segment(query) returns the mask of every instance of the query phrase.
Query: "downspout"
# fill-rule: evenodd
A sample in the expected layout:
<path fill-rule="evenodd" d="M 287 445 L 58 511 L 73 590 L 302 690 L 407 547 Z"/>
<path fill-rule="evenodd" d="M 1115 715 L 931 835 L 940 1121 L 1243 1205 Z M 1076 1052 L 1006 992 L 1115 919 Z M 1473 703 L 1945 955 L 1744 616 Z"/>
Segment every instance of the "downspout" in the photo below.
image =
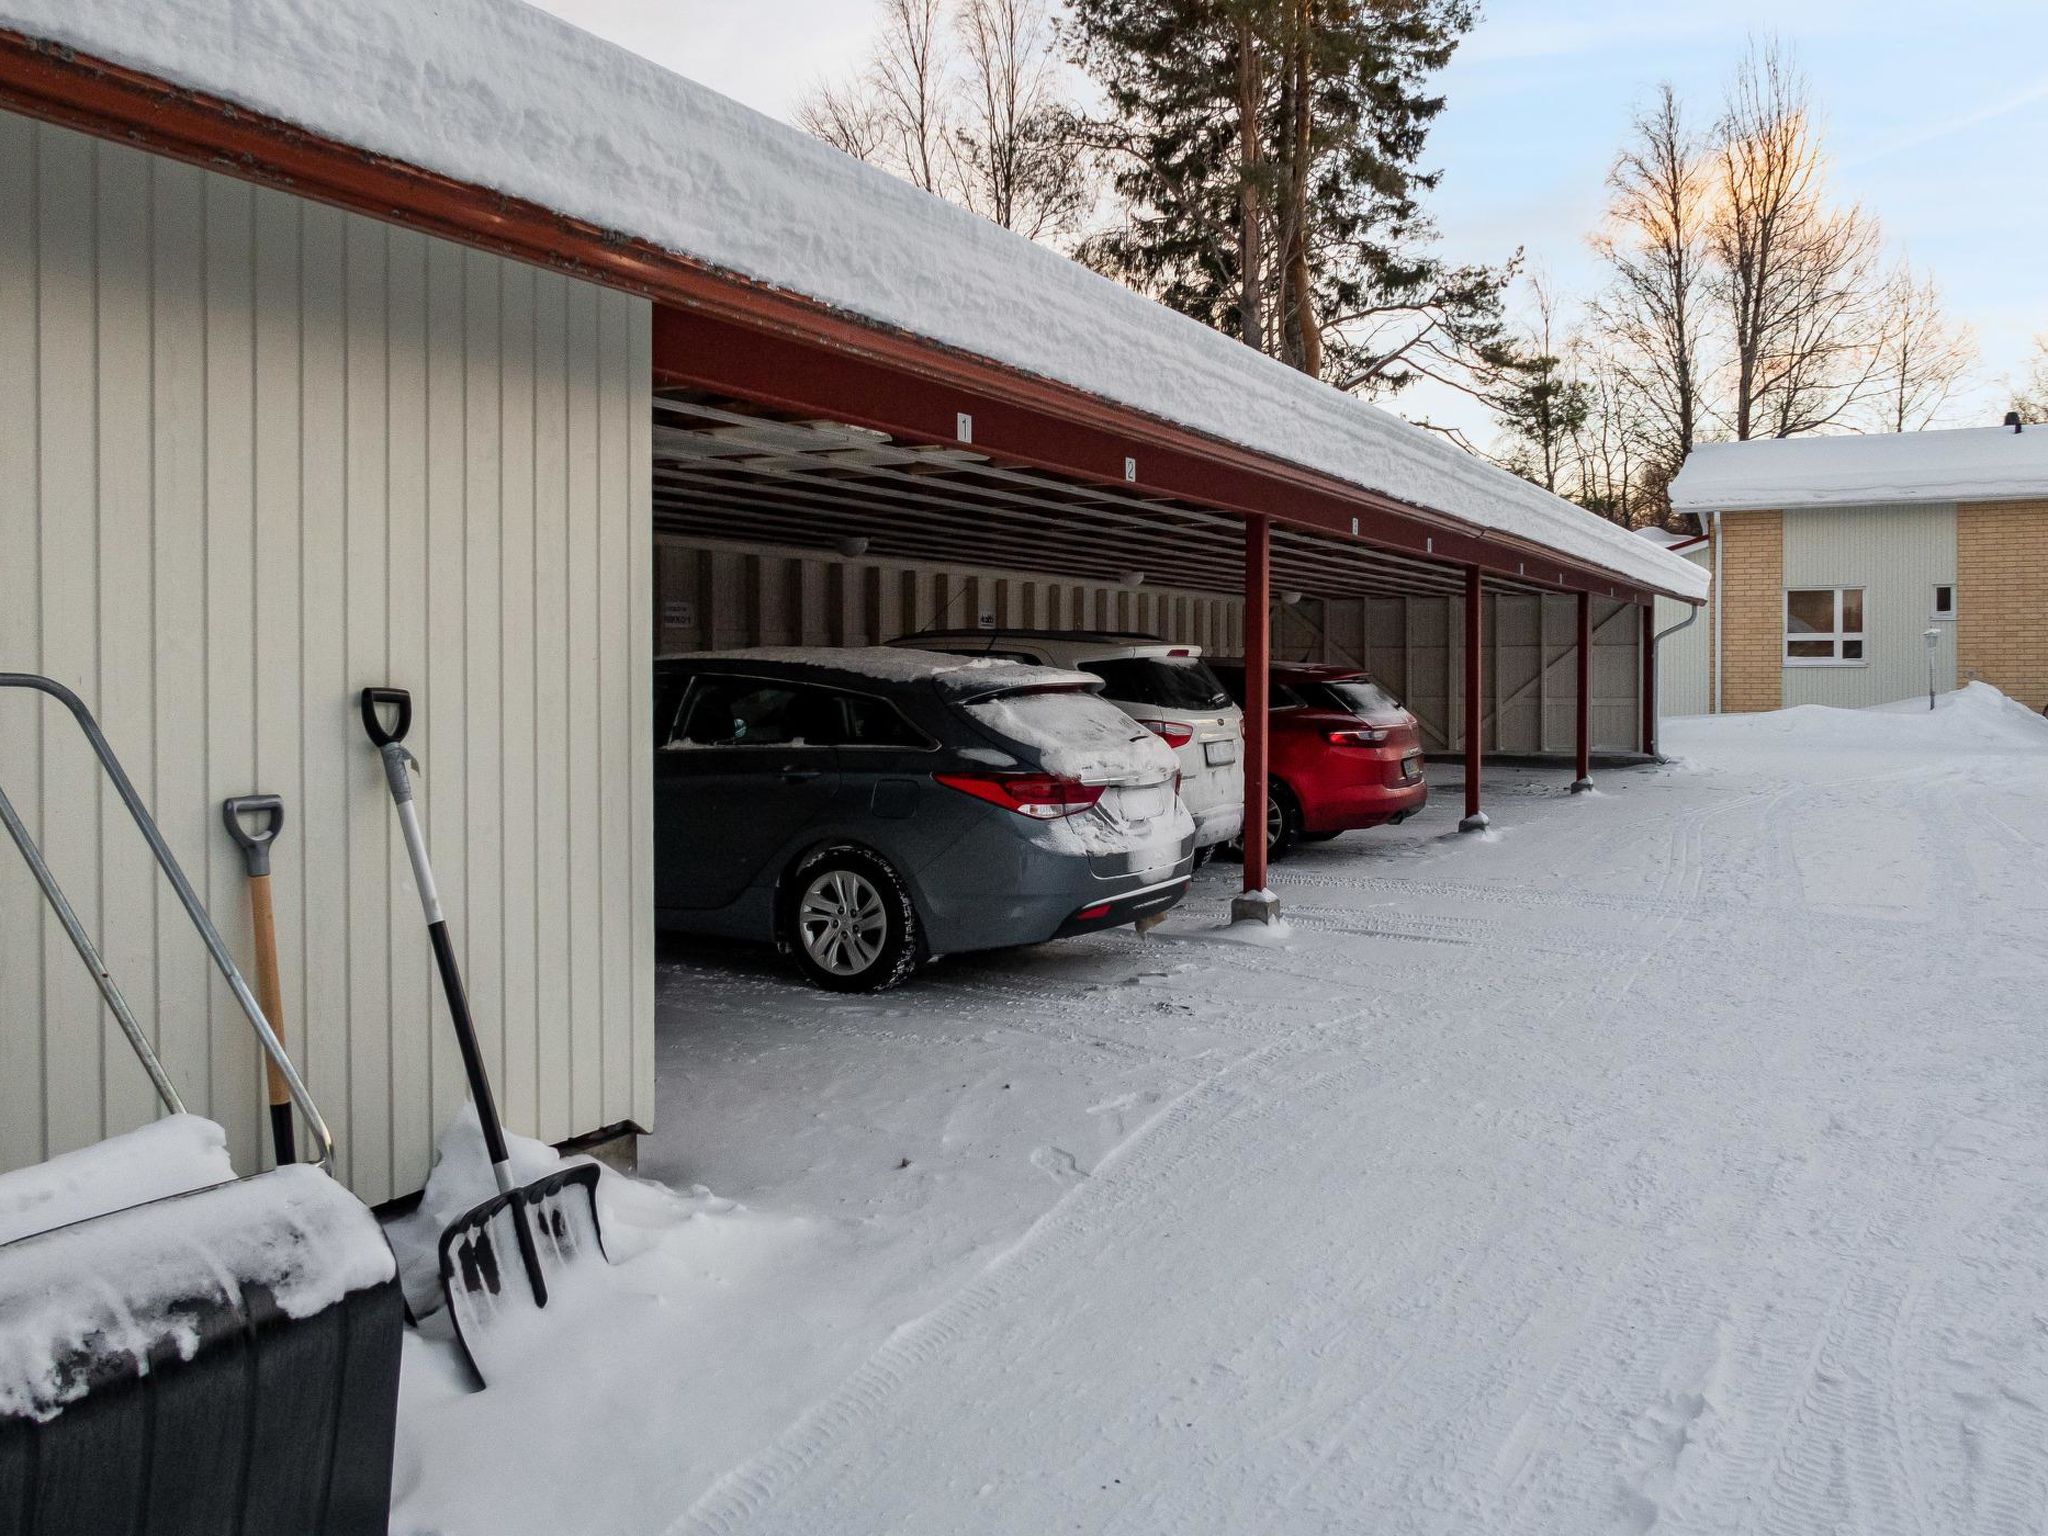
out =
<path fill-rule="evenodd" d="M 1717 715 L 1722 713 L 1723 693 L 1723 659 L 1724 641 L 1722 596 L 1723 526 L 1723 513 L 1717 509 L 1713 514 L 1712 538 L 1713 558 L 1712 596 L 1713 610 L 1712 659 L 1712 689 L 1711 712 Z"/>

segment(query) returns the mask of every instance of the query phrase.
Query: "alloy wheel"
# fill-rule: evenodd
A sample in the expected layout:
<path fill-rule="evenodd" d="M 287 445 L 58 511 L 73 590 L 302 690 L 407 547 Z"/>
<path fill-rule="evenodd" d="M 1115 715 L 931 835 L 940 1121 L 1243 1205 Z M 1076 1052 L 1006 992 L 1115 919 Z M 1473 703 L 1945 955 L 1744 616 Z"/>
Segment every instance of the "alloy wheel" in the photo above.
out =
<path fill-rule="evenodd" d="M 829 869 L 806 887 L 799 905 L 798 926 L 804 947 L 815 964 L 833 975 L 849 977 L 861 975 L 875 964 L 882 953 L 887 935 L 887 914 L 880 891 L 862 874 L 848 869 Z"/>

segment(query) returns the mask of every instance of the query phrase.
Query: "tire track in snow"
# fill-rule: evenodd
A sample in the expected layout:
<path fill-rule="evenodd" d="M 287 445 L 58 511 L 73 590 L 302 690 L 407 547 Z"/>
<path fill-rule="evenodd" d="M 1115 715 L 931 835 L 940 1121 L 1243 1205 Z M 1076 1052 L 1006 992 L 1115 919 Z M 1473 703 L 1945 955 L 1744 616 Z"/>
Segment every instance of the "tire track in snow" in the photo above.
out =
<path fill-rule="evenodd" d="M 1021 1284 L 1042 1270 L 1070 1262 L 1128 1209 L 1144 1209 L 1161 1189 L 1186 1179 L 1191 1166 L 1236 1141 L 1248 1128 L 1285 1109 L 1290 1096 L 1238 1091 L 1239 1079 L 1271 1077 L 1273 1060 L 1306 1054 L 1322 1043 L 1313 1035 L 1300 1035 L 1259 1047 L 1169 1101 L 1095 1165 L 1092 1176 L 1076 1185 L 977 1277 L 940 1306 L 899 1328 L 841 1388 L 809 1409 L 767 1450 L 718 1478 L 667 1530 L 667 1536 L 731 1536 L 808 1478 L 837 1444 L 875 1418 L 911 1375 L 934 1364 L 986 1319 L 1009 1305 Z M 1367 1070 L 1370 1063 L 1358 1060 L 1326 1078 L 1349 1078 Z"/>

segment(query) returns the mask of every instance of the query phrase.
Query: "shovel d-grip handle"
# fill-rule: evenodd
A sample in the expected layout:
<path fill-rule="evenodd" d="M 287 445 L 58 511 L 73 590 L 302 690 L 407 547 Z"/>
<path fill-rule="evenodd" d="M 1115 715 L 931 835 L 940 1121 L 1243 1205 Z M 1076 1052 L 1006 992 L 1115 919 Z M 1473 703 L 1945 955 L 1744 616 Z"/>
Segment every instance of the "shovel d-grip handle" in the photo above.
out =
<path fill-rule="evenodd" d="M 222 819 L 226 830 L 242 852 L 248 876 L 253 879 L 270 874 L 270 849 L 281 833 L 285 818 L 282 798 L 273 793 L 228 798 L 222 804 Z M 252 832 L 245 817 L 260 818 L 258 828 Z"/>
<path fill-rule="evenodd" d="M 369 687 L 362 690 L 360 696 L 360 711 L 365 730 L 373 744 L 380 748 L 403 741 L 409 731 L 412 718 L 412 703 L 408 690 L 392 687 Z M 395 726 L 387 731 L 383 724 L 379 708 L 391 704 L 397 711 Z"/>

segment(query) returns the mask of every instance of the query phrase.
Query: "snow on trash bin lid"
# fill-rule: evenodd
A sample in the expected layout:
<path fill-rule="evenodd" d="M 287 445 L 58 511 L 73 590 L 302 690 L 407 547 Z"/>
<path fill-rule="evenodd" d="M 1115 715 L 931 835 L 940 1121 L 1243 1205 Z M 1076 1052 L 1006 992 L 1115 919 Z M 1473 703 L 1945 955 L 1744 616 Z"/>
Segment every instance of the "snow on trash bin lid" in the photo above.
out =
<path fill-rule="evenodd" d="M 98 1380 L 125 1370 L 147 1375 L 151 1356 L 167 1347 L 186 1360 L 198 1349 L 203 1319 L 226 1309 L 242 1309 L 250 1292 L 264 1290 L 287 1317 L 300 1320 L 394 1276 L 393 1255 L 373 1215 L 358 1199 L 312 1165 L 293 1165 L 257 1177 L 183 1193 L 0 1245 L 0 1415 L 52 1419 Z"/>
<path fill-rule="evenodd" d="M 222 1127 L 194 1114 L 173 1115 L 29 1167 L 0 1174 L 0 1244 L 112 1211 L 235 1179 Z"/>

